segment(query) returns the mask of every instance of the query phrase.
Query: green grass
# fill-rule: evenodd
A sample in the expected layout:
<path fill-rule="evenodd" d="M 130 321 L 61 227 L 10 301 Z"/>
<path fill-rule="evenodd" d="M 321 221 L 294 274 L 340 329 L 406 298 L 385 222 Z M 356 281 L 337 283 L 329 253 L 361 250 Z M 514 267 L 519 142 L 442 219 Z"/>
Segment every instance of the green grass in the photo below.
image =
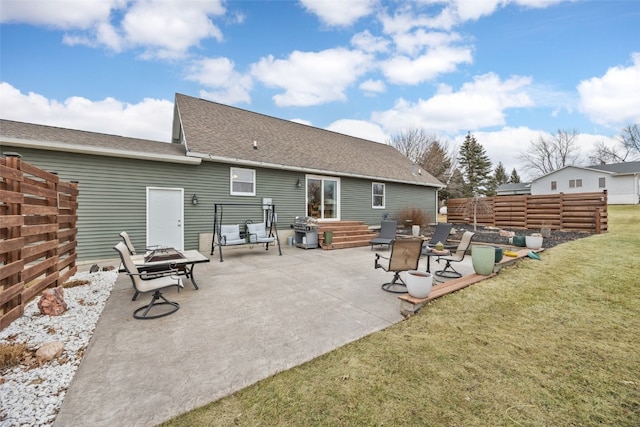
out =
<path fill-rule="evenodd" d="M 374 426 L 418 425 L 435 426 L 639 426 L 640 419 L 640 206 L 609 207 L 609 232 L 564 244 L 543 252 L 542 261 L 524 260 L 490 280 L 434 301 L 405 321 L 320 357 L 310 362 L 262 381 L 232 395 L 169 421 L 166 426 L 290 426 Z"/>

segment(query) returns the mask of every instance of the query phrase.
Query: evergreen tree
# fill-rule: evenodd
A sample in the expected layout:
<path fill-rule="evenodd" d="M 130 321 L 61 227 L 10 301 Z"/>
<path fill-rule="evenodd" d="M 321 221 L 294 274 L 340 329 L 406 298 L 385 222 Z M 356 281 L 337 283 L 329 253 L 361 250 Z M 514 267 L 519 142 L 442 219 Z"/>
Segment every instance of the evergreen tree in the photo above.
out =
<path fill-rule="evenodd" d="M 464 177 L 465 188 L 464 189 L 464 197 L 474 197 L 480 195 L 485 195 L 490 191 L 491 171 L 491 162 L 484 149 L 477 141 L 473 135 L 469 132 L 461 146 L 458 160 Z"/>
<path fill-rule="evenodd" d="M 514 168 L 511 173 L 509 180 L 510 183 L 520 183 L 521 181 L 519 176 L 515 168 Z"/>
<path fill-rule="evenodd" d="M 453 171 L 446 190 L 447 194 L 447 198 L 460 198 L 464 197 L 464 189 L 465 185 L 464 178 L 461 172 L 457 167 Z M 445 190 L 441 190 L 441 192 Z"/>
<path fill-rule="evenodd" d="M 423 169 L 443 183 L 449 185 L 450 177 L 452 173 L 452 161 L 451 157 L 448 153 L 446 143 L 442 143 L 438 140 L 433 140 L 425 151 L 420 163 Z M 439 198 L 441 202 L 445 202 L 449 197 L 449 191 L 447 186 L 439 192 Z"/>
<path fill-rule="evenodd" d="M 507 183 L 509 179 L 503 164 L 500 161 L 494 170 L 494 174 L 490 181 L 489 188 L 487 195 L 493 196 L 496 195 L 497 188 L 501 185 Z"/>

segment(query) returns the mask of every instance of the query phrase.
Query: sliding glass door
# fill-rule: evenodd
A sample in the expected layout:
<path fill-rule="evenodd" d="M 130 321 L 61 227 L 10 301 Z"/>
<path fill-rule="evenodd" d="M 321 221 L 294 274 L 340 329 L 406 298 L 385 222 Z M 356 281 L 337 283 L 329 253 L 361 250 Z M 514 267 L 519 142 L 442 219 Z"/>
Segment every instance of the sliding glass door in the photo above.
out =
<path fill-rule="evenodd" d="M 311 216 L 321 220 L 330 219 L 339 219 L 339 204 L 340 196 L 339 179 L 319 176 L 308 176 L 306 180 L 307 200 L 307 216 Z"/>

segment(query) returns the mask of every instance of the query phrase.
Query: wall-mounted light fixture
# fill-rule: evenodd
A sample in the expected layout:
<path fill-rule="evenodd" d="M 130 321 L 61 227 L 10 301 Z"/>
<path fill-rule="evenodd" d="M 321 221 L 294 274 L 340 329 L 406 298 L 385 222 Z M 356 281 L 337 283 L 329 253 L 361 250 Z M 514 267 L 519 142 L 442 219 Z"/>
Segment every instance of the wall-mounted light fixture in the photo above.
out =
<path fill-rule="evenodd" d="M 257 142 L 255 139 L 253 142 L 253 147 L 254 149 L 258 149 Z"/>
<path fill-rule="evenodd" d="M 296 184 L 296 187 L 299 188 L 301 188 L 302 184 L 301 185 L 301 181 L 298 177 Z"/>
<path fill-rule="evenodd" d="M 197 205 L 198 203 L 198 198 L 196 194 L 193 194 L 191 201 L 191 202 L 193 205 Z"/>

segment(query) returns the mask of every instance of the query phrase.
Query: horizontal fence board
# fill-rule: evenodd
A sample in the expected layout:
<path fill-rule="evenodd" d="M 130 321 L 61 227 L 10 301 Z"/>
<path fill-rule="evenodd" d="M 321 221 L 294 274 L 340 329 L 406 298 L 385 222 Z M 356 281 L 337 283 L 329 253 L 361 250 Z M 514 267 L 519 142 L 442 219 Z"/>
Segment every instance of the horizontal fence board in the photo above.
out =
<path fill-rule="evenodd" d="M 12 191 L 4 190 L 0 190 L 0 200 L 1 200 L 5 203 L 11 203 L 20 204 L 24 202 L 24 195 L 21 193 Z"/>
<path fill-rule="evenodd" d="M 55 250 L 58 246 L 58 240 L 51 240 L 49 241 L 40 241 L 39 243 L 29 246 L 22 248 L 22 256 L 26 263 L 32 262 L 36 259 L 42 258 L 46 256 L 49 251 Z"/>
<path fill-rule="evenodd" d="M 0 241 L 0 254 L 5 254 L 9 252 L 16 251 L 20 249 L 24 246 L 24 239 L 21 237 L 16 238 L 8 239 Z"/>
<path fill-rule="evenodd" d="M 53 256 L 46 259 L 25 267 L 22 275 L 24 282 L 28 285 L 34 280 L 45 273 L 48 270 L 56 265 L 58 261 L 58 256 Z"/>
<path fill-rule="evenodd" d="M 21 296 L 24 287 L 24 283 L 20 281 L 5 289 L 0 291 L 0 306 L 1 306 L 12 300 L 17 297 Z"/>
<path fill-rule="evenodd" d="M 3 280 L 11 276 L 19 274 L 23 270 L 24 266 L 24 261 L 21 259 L 10 263 L 0 266 L 0 280 Z"/>
<path fill-rule="evenodd" d="M 25 305 L 21 304 L 4 312 L 0 318 L 0 330 L 5 328 L 11 324 L 15 320 L 19 318 L 23 315 L 24 311 L 24 306 Z"/>
<path fill-rule="evenodd" d="M 22 182 L 24 179 L 24 174 L 19 170 L 9 167 L 0 164 L 0 178 L 3 178 L 3 180 L 10 181 Z"/>
<path fill-rule="evenodd" d="M 25 215 L 49 215 L 54 216 L 58 214 L 58 209 L 54 206 L 42 206 L 30 204 L 22 204 L 22 213 Z"/>
<path fill-rule="evenodd" d="M 23 294 L 23 298 L 25 301 L 29 301 L 41 293 L 41 292 L 55 284 L 57 284 L 59 277 L 59 272 L 52 273 L 54 274 L 46 276 L 39 280 L 35 281 L 27 288 L 25 290 Z"/>
<path fill-rule="evenodd" d="M 3 215 L 0 219 L 0 228 L 19 227 L 23 226 L 24 224 L 24 217 L 21 215 Z"/>

